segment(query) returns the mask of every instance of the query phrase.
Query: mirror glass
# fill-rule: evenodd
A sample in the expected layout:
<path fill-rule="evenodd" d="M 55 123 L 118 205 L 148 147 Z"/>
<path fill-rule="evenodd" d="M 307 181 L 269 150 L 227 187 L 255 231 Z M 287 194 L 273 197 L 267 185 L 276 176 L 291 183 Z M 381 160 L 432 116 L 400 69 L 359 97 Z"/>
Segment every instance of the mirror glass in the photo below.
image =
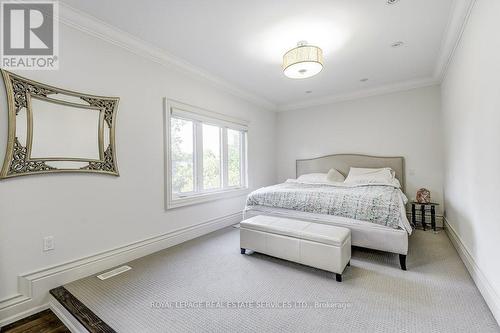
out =
<path fill-rule="evenodd" d="M 119 97 L 109 97 L 86 94 L 59 88 L 25 78 L 0 68 L 0 73 L 4 80 L 5 92 L 8 110 L 7 143 L 4 154 L 5 158 L 0 170 L 0 180 L 18 176 L 64 172 L 97 173 L 119 176 L 116 160 L 115 135 L 115 116 L 119 101 Z M 3 128 L 0 121 L 0 133 Z"/>
<path fill-rule="evenodd" d="M 21 144 L 21 145 L 26 146 L 27 144 L 27 135 L 28 131 L 27 126 L 27 109 L 24 107 L 19 110 L 19 111 L 16 118 L 16 136 Z"/>
<path fill-rule="evenodd" d="M 32 143 L 31 158 L 72 158 L 99 159 L 99 146 L 98 137 L 100 112 L 94 109 L 82 107 L 75 107 L 56 103 L 32 97 L 31 101 L 33 121 L 33 138 Z"/>
<path fill-rule="evenodd" d="M 47 161 L 45 164 L 51 167 L 53 167 L 59 169 L 77 169 L 85 166 L 89 163 L 85 162 L 73 161 Z"/>

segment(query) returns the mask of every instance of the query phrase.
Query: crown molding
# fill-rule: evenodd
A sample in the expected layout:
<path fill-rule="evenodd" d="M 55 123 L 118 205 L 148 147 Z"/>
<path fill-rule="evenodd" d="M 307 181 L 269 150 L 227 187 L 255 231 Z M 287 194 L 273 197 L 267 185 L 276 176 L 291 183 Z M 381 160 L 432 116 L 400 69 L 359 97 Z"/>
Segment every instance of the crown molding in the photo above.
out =
<path fill-rule="evenodd" d="M 412 80 L 376 87 L 364 90 L 355 91 L 342 94 L 337 94 L 301 102 L 288 104 L 278 105 L 277 111 L 284 111 L 301 109 L 311 107 L 346 101 L 367 97 L 386 94 L 428 86 L 441 84 L 446 76 L 447 70 L 452 60 L 468 22 L 470 15 L 477 0 L 454 0 L 452 11 L 451 11 L 443 39 L 442 40 L 439 54 L 432 77 L 422 79 Z"/>
<path fill-rule="evenodd" d="M 397 92 L 410 90 L 440 84 L 440 81 L 432 77 L 427 78 L 405 81 L 400 82 L 352 92 L 327 96 L 306 101 L 288 104 L 278 106 L 277 110 L 278 112 L 295 110 L 324 105 L 331 104 L 380 95 L 390 94 Z"/>
<path fill-rule="evenodd" d="M 470 15 L 477 0 L 455 0 L 449 18 L 446 30 L 442 40 L 440 51 L 434 72 L 434 77 L 441 82 L 443 81 L 446 76 L 447 70 L 453 58 L 455 51 L 459 44 L 464 31 L 467 25 Z"/>
<path fill-rule="evenodd" d="M 438 58 L 434 70 L 432 77 L 422 79 L 412 80 L 356 91 L 341 94 L 337 94 L 306 101 L 288 104 L 278 105 L 277 111 L 288 111 L 352 100 L 379 95 L 414 89 L 422 87 L 441 84 L 446 76 L 447 70 L 452 60 L 468 22 L 470 15 L 477 0 L 454 0 L 453 7 L 449 17 L 446 29 L 442 40 Z"/>
<path fill-rule="evenodd" d="M 277 105 L 266 99 L 237 87 L 230 83 L 171 54 L 166 51 L 135 36 L 111 25 L 93 16 L 60 2 L 59 21 L 66 25 L 118 46 L 131 52 L 167 67 L 173 67 L 195 78 L 201 79 L 233 95 L 270 111 L 283 111 L 294 110 L 386 94 L 439 84 L 445 79 L 446 72 L 466 26 L 476 0 L 455 0 L 452 9 L 444 36 L 442 40 L 439 54 L 432 77 L 405 81 L 339 94 L 334 94 L 301 102 Z"/>
<path fill-rule="evenodd" d="M 173 67 L 196 78 L 200 78 L 231 94 L 261 107 L 267 110 L 273 111 L 277 108 L 275 104 L 261 97 L 246 91 L 185 61 L 168 53 L 164 50 L 138 38 L 131 34 L 113 26 L 93 16 L 81 11 L 59 1 L 59 22 L 127 50 L 133 53 L 168 67 Z"/>

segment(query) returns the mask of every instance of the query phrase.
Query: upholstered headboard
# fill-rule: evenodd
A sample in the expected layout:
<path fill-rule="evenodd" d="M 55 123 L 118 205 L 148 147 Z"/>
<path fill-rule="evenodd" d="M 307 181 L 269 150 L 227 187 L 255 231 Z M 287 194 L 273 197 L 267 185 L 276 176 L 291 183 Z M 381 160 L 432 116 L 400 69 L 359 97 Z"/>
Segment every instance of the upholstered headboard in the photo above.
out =
<path fill-rule="evenodd" d="M 395 171 L 395 176 L 400 182 L 402 187 L 402 191 L 405 192 L 406 185 L 405 182 L 405 164 L 404 157 L 399 156 L 393 157 L 374 156 L 355 154 L 335 154 L 316 158 L 297 160 L 296 163 L 296 176 L 309 173 L 327 173 L 331 168 L 335 168 L 345 176 L 348 174 L 350 167 L 376 168 L 389 167 Z"/>

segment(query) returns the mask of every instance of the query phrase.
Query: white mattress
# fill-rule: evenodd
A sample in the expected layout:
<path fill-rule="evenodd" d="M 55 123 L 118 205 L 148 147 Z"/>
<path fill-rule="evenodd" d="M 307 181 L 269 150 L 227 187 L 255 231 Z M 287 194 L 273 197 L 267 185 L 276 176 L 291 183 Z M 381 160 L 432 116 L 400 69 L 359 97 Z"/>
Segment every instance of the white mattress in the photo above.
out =
<path fill-rule="evenodd" d="M 408 245 L 408 234 L 406 230 L 402 229 L 396 229 L 374 223 L 337 216 L 297 211 L 288 209 L 260 206 L 253 206 L 244 210 L 244 215 L 245 219 L 257 215 L 263 215 L 280 216 L 294 219 L 327 224 L 345 227 L 351 229 L 352 237 L 352 245 L 390 252 L 407 255 Z"/>

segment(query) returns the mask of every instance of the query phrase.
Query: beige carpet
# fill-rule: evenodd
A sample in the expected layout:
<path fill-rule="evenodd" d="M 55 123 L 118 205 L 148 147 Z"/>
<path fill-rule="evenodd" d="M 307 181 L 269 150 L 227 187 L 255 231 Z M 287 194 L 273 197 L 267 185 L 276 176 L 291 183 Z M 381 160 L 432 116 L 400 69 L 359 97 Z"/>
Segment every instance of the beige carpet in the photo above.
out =
<path fill-rule="evenodd" d="M 397 255 L 363 249 L 354 249 L 351 267 L 346 270 L 343 283 L 338 283 L 331 273 L 257 254 L 241 255 L 239 248 L 239 229 L 228 228 L 129 263 L 132 270 L 104 281 L 89 277 L 69 284 L 65 287 L 118 332 L 365 332 L 500 332 L 492 315 L 444 232 L 438 233 L 416 231 L 411 237 L 407 272 L 400 270 Z"/>

